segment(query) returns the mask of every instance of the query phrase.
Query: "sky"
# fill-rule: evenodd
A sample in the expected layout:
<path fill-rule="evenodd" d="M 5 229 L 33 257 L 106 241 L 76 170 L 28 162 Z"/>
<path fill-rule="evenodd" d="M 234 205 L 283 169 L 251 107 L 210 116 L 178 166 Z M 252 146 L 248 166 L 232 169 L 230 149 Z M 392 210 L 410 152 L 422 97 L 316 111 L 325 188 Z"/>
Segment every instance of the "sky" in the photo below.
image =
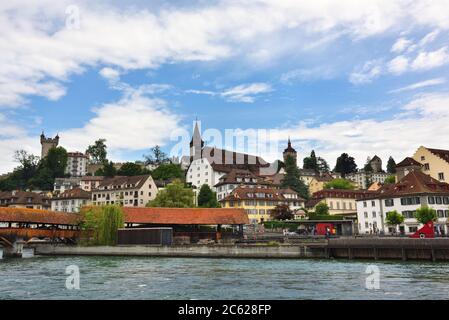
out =
<path fill-rule="evenodd" d="M 343 151 L 356 158 L 359 167 L 376 154 L 386 162 L 390 155 L 398 161 L 413 154 L 420 145 L 449 150 L 449 0 L 345 1 L 320 0 L 232 1 L 116 1 L 18 0 L 0 2 L 0 173 L 8 172 L 18 165 L 13 160 L 14 151 L 20 148 L 40 156 L 39 136 L 43 130 L 47 136 L 60 135 L 60 144 L 69 151 L 82 151 L 100 137 L 107 140 L 109 158 L 114 161 L 138 161 L 154 145 L 160 145 L 166 153 L 173 155 L 186 154 L 189 150 L 184 147 L 196 118 L 201 121 L 201 130 L 223 135 L 221 139 L 206 139 L 209 144 L 258 154 L 270 162 L 280 157 L 289 136 L 301 159 L 313 149 L 333 167 L 336 159 Z M 233 130 L 237 137 L 248 137 L 246 146 L 224 138 L 226 130 Z"/>

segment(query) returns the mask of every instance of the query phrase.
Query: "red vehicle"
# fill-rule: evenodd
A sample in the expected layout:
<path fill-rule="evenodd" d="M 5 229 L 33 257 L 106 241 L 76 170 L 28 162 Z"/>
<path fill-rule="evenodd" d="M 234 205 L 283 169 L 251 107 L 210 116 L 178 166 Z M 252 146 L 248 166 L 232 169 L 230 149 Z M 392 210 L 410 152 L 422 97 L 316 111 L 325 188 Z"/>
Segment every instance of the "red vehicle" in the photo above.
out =
<path fill-rule="evenodd" d="M 316 234 L 319 235 L 326 235 L 327 231 L 329 231 L 330 235 L 334 235 L 336 234 L 336 230 L 335 226 L 331 223 L 317 223 L 316 226 Z"/>
<path fill-rule="evenodd" d="M 423 227 L 417 230 L 414 234 L 409 237 L 412 238 L 435 238 L 434 225 L 432 221 L 426 223 Z"/>

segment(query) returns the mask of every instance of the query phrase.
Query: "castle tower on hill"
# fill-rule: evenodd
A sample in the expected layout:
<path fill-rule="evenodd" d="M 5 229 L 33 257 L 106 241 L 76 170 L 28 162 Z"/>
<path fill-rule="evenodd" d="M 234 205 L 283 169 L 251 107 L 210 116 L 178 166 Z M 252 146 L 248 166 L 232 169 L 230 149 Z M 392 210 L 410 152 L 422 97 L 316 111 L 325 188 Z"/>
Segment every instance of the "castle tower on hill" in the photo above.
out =
<path fill-rule="evenodd" d="M 47 138 L 44 134 L 44 132 L 43 131 L 40 137 L 41 149 L 41 159 L 47 156 L 48 153 L 51 148 L 56 147 L 58 146 L 59 142 L 59 137 L 57 134 L 54 139 L 49 137 Z"/>
<path fill-rule="evenodd" d="M 292 147 L 291 142 L 289 137 L 288 139 L 288 145 L 286 149 L 284 150 L 283 155 L 284 162 L 286 161 L 287 157 L 288 156 L 292 156 L 294 158 L 296 165 L 297 163 L 297 154 L 296 150 Z"/>

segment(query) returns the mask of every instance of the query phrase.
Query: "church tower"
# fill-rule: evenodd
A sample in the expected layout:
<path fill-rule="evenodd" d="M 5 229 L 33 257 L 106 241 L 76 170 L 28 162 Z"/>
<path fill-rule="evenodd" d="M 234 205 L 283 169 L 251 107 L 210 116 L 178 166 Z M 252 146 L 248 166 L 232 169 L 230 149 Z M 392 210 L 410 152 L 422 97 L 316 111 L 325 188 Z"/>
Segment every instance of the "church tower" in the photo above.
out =
<path fill-rule="evenodd" d="M 292 147 L 290 139 L 290 136 L 288 139 L 288 145 L 286 149 L 284 150 L 283 155 L 284 163 L 285 163 L 287 156 L 292 156 L 294 158 L 296 165 L 297 163 L 297 154 L 296 150 Z"/>
<path fill-rule="evenodd" d="M 202 140 L 198 124 L 198 120 L 197 122 L 196 120 L 193 134 L 192 139 L 190 143 L 190 163 L 194 160 L 200 159 L 202 155 L 202 149 L 204 146 L 204 141 Z"/>
<path fill-rule="evenodd" d="M 42 159 L 47 156 L 48 153 L 51 148 L 55 148 L 58 146 L 59 142 L 59 136 L 57 135 L 56 134 L 55 138 L 46 138 L 43 131 L 40 137 L 41 149 L 41 159 Z"/>

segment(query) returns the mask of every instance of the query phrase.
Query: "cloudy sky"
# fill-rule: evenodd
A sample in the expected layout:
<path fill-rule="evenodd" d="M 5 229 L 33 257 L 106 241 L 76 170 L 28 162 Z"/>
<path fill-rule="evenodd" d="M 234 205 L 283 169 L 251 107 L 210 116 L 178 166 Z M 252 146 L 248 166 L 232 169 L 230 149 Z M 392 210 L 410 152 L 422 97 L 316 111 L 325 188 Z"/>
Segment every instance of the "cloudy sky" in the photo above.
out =
<path fill-rule="evenodd" d="M 22 149 L 40 155 L 39 135 L 43 129 L 48 136 L 59 132 L 61 145 L 70 151 L 82 151 L 97 138 L 106 138 L 112 161 L 139 160 L 150 147 L 159 144 L 169 153 L 178 142 L 178 134 L 191 131 L 194 118 L 201 120 L 202 129 L 239 129 L 241 133 L 261 129 L 272 130 L 268 140 L 283 148 L 289 135 L 301 158 L 313 148 L 333 165 L 337 156 L 343 152 L 353 155 L 361 167 L 368 156 L 379 155 L 386 161 L 390 154 L 398 160 L 412 154 L 420 145 L 449 149 L 449 1 L 428 0 L 378 1 L 289 0 L 231 1 L 127 1 L 112 1 L 18 0 L 0 2 L 0 173 L 12 170 L 17 164 L 12 161 L 13 150 Z M 261 154 L 268 160 L 278 157 L 281 150 L 271 150 Z"/>

